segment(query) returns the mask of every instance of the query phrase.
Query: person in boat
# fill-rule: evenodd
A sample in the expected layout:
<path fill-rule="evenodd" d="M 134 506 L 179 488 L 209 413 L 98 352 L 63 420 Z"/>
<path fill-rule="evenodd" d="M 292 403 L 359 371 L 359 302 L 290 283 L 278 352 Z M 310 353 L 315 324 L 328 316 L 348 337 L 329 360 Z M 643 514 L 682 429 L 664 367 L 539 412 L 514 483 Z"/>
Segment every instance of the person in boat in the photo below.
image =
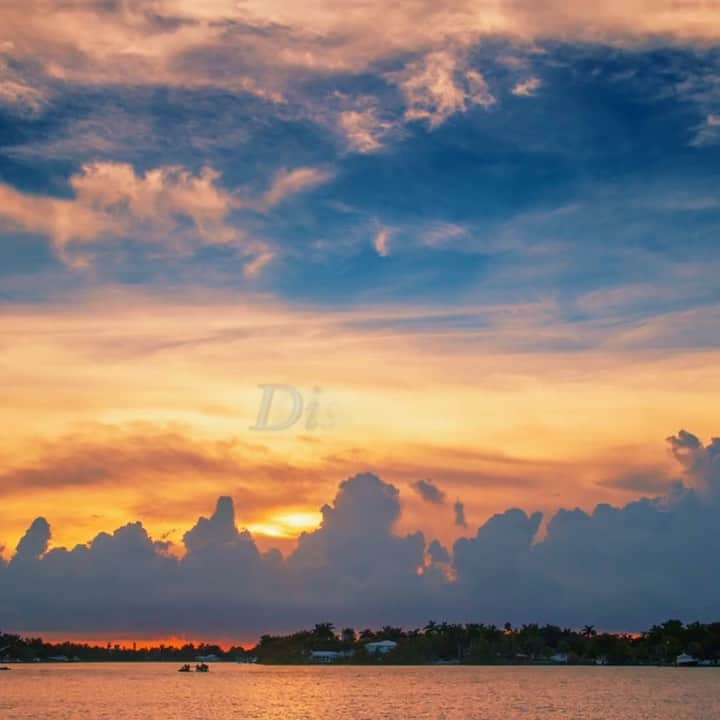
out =
<path fill-rule="evenodd" d="M 177 671 L 182 672 L 190 672 L 191 670 L 191 668 L 189 664 L 185 664 Z"/>
<path fill-rule="evenodd" d="M 204 663 L 200 663 L 196 665 L 196 672 L 208 672 L 209 670 L 209 666 Z"/>

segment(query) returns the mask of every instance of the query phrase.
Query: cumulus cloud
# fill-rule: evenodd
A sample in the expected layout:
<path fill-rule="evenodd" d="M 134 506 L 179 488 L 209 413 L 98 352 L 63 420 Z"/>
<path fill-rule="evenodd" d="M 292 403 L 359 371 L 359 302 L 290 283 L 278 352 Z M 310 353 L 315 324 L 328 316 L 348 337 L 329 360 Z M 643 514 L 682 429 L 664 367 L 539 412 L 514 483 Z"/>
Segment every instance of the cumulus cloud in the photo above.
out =
<path fill-rule="evenodd" d="M 220 174 L 208 166 L 196 174 L 182 167 L 161 167 L 138 173 L 127 163 L 103 161 L 86 164 L 68 180 L 74 196 L 69 199 L 23 193 L 6 184 L 0 184 L 0 215 L 5 231 L 15 229 L 47 235 L 62 256 L 72 262 L 73 256 L 68 252 L 71 245 L 86 245 L 94 241 L 105 241 L 125 235 L 139 236 L 147 241 L 172 245 L 179 244 L 183 221 L 189 221 L 199 239 L 211 245 L 232 242 L 237 236 L 236 231 L 224 221 L 232 206 L 232 198 L 219 184 Z"/>
<path fill-rule="evenodd" d="M 38 558 L 47 551 L 51 535 L 49 524 L 45 518 L 40 517 L 35 519 L 24 535 L 20 540 L 16 548 L 15 561 L 21 562 Z"/>
<path fill-rule="evenodd" d="M 433 540 L 428 546 L 427 553 L 431 563 L 450 563 L 451 558 L 449 551 L 437 540 Z"/>
<path fill-rule="evenodd" d="M 181 166 L 166 166 L 138 172 L 128 163 L 99 161 L 84 164 L 69 180 L 73 198 L 63 198 L 22 192 L 7 184 L 0 183 L 0 232 L 21 231 L 48 236 L 59 255 L 68 264 L 79 266 L 90 264 L 92 257 L 92 245 L 99 243 L 108 244 L 123 237 L 162 247 L 169 252 L 182 253 L 197 245 L 234 245 L 244 248 L 250 257 L 245 268 L 246 277 L 254 277 L 274 258 L 275 252 L 265 243 L 248 238 L 243 229 L 230 220 L 233 209 L 251 208 L 268 210 L 291 196 L 326 181 L 331 176 L 328 171 L 307 167 L 278 171 L 268 189 L 260 197 L 233 193 L 221 186 L 221 173 L 209 166 L 195 173 Z"/>
<path fill-rule="evenodd" d="M 715 496 L 720 495 L 720 438 L 712 438 L 709 444 L 704 446 L 698 437 L 691 433 L 681 429 L 677 434 L 667 439 L 673 455 L 683 468 L 688 484 L 696 488 L 701 492 Z"/>
<path fill-rule="evenodd" d="M 235 513 L 232 499 L 228 497 L 220 497 L 214 513 L 210 518 L 200 517 L 195 526 L 184 535 L 183 542 L 188 552 L 201 552 L 208 548 L 228 545 L 237 541 L 239 537 L 235 523 Z"/>
<path fill-rule="evenodd" d="M 434 504 L 442 504 L 445 500 L 445 493 L 430 480 L 421 479 L 413 483 L 412 487 L 420 496 L 424 501 Z"/>
<path fill-rule="evenodd" d="M 249 532 L 237 529 L 235 505 L 229 497 L 220 498 L 212 515 L 200 518 L 184 537 L 184 553 L 174 552 L 170 543 L 154 541 L 140 523 L 132 523 L 71 549 L 49 548 L 50 528 L 42 518 L 32 524 L 9 563 L 0 563 L 4 623 L 20 630 L 174 632 L 248 634 L 312 623 L 323 616 L 347 623 L 397 622 L 412 625 L 436 614 L 458 620 L 472 617 L 485 621 L 592 623 L 620 629 L 637 629 L 670 616 L 711 620 L 720 602 L 720 582 L 707 565 L 720 551 L 717 529 L 720 505 L 716 497 L 679 484 L 663 497 L 639 499 L 619 508 L 601 503 L 590 513 L 578 509 L 560 510 L 550 519 L 544 537 L 538 538 L 543 515 L 514 508 L 490 517 L 472 537 L 460 537 L 451 552 L 436 540 L 427 545 L 422 534 L 399 535 L 396 526 L 400 513 L 400 491 L 374 475 L 364 472 L 341 483 L 334 501 L 322 508 L 322 524 L 314 531 L 302 534 L 295 550 L 285 559 L 278 551 L 260 552 Z M 693 434 L 684 432 L 670 438 L 670 445 L 689 476 L 705 479 L 717 456 L 715 440 L 704 446 Z"/>

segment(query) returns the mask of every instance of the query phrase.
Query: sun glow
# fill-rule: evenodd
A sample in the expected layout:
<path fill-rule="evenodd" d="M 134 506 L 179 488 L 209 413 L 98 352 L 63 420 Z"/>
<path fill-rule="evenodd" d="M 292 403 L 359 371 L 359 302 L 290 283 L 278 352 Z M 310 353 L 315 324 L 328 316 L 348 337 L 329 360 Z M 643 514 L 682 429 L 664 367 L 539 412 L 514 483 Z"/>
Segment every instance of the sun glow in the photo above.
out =
<path fill-rule="evenodd" d="M 267 521 L 248 525 L 247 529 L 254 535 L 261 535 L 278 538 L 293 538 L 306 531 L 310 531 L 318 527 L 322 519 L 321 512 L 294 511 L 271 516 Z"/>

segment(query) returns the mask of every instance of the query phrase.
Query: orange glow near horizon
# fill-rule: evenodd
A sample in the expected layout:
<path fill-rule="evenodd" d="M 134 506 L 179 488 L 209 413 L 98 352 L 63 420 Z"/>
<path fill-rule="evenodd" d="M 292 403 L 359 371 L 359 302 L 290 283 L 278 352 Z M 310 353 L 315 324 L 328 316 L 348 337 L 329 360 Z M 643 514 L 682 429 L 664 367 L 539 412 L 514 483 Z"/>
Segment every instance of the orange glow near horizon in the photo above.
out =
<path fill-rule="evenodd" d="M 354 473 L 371 470 L 400 488 L 404 508 L 399 530 L 421 530 L 446 542 L 469 532 L 492 513 L 514 506 L 551 512 L 560 505 L 590 508 L 598 501 L 623 503 L 639 492 L 613 483 L 616 477 L 652 468 L 669 477 L 677 472 L 662 442 L 682 424 L 700 436 L 711 436 L 716 418 L 715 398 L 720 390 L 720 352 L 644 351 L 629 330 L 597 337 L 597 329 L 556 325 L 544 331 L 558 338 L 584 332 L 595 347 L 575 356 L 516 345 L 529 334 L 537 308 L 524 308 L 522 316 L 502 312 L 491 330 L 448 332 L 432 322 L 448 311 L 422 307 L 313 312 L 254 297 L 232 302 L 222 297 L 206 299 L 203 304 L 118 291 L 49 309 L 30 307 L 8 309 L 1 320 L 5 337 L 3 418 L 6 430 L 0 444 L 4 517 L 1 540 L 6 558 L 34 516 L 46 515 L 53 530 L 52 546 L 70 546 L 139 519 L 155 539 L 168 539 L 180 553 L 183 533 L 201 516 L 210 514 L 219 495 L 235 499 L 238 526 L 248 528 L 266 548 L 276 539 L 286 552 L 300 533 L 318 526 L 320 508 L 334 497 L 338 483 Z M 260 384 L 289 384 L 304 394 L 305 413 L 293 427 L 280 432 L 254 432 L 262 396 Z M 408 486 L 420 478 L 431 478 L 443 488 L 449 501 L 464 501 L 471 529 L 454 528 L 450 508 L 429 512 Z M 427 329 L 403 333 L 403 321 L 427 316 Z M 643 338 L 664 332 L 664 323 L 643 324 Z M 372 329 L 392 316 L 399 329 Z"/>
<path fill-rule="evenodd" d="M 139 650 L 163 647 L 178 649 L 190 644 L 196 647 L 203 645 L 216 645 L 226 651 L 233 647 L 241 647 L 246 650 L 254 647 L 257 643 L 257 638 L 248 638 L 241 640 L 226 637 L 218 638 L 193 638 L 181 635 L 139 637 L 135 635 L 119 635 L 115 633 L 109 633 L 107 637 L 101 637 L 97 635 L 72 635 L 55 632 L 24 632 L 20 634 L 27 638 L 41 637 L 43 641 L 55 644 L 61 644 L 66 642 L 104 648 L 109 645 L 113 647 L 117 646 L 124 650 Z"/>

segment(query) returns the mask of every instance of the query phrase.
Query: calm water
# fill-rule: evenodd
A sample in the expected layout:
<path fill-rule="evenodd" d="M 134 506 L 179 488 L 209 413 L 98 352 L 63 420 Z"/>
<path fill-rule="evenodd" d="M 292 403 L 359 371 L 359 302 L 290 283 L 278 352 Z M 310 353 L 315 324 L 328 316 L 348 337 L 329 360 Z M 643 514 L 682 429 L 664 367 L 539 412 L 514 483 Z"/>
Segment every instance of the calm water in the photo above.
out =
<path fill-rule="evenodd" d="M 0 719 L 5 720 L 66 719 L 171 720 L 184 719 L 241 720 L 405 720 L 459 718 L 490 720 L 542 719 L 596 720 L 702 720 L 720 718 L 720 669 L 609 668 L 555 668 L 421 667 L 417 668 L 263 667 L 228 664 L 212 666 L 209 674 L 179 674 L 172 664 L 80 665 L 62 666 L 15 666 L 11 672 L 0 673 Z"/>

